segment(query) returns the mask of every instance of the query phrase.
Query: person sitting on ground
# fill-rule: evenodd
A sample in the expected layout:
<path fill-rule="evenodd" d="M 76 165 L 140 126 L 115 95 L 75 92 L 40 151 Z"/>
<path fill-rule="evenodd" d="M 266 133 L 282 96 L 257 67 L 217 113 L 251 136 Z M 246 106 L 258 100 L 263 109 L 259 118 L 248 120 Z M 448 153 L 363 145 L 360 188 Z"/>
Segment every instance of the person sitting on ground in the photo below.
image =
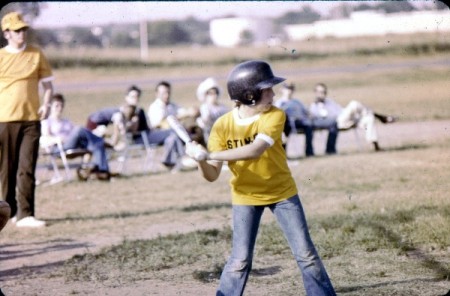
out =
<path fill-rule="evenodd" d="M 199 84 L 197 91 L 197 96 L 198 100 L 202 103 L 199 110 L 201 115 L 197 119 L 197 123 L 200 128 L 202 128 L 206 143 L 212 127 L 215 121 L 230 110 L 227 106 L 223 104 L 219 101 L 221 90 L 217 82 L 214 78 L 208 78 Z"/>
<path fill-rule="evenodd" d="M 41 130 L 42 136 L 55 138 L 61 140 L 63 150 L 78 149 L 76 148 L 86 149 L 92 153 L 92 164 L 87 166 L 82 166 L 78 171 L 78 177 L 83 180 L 87 180 L 93 172 L 99 180 L 109 180 L 111 176 L 109 169 L 105 147 L 103 139 L 93 134 L 92 132 L 85 128 L 80 126 L 76 126 L 70 121 L 62 117 L 63 110 L 65 104 L 65 100 L 62 94 L 54 94 L 51 99 L 50 112 L 49 117 L 41 122 Z M 55 145 L 54 152 L 58 153 L 58 148 Z"/>
<path fill-rule="evenodd" d="M 306 140 L 305 143 L 305 155 L 308 157 L 314 155 L 313 144 L 312 145 L 313 135 L 313 128 L 311 119 L 309 117 L 309 111 L 302 102 L 294 98 L 293 95 L 296 86 L 293 83 L 289 84 L 283 84 L 281 97 L 275 101 L 274 105 L 284 111 L 286 115 L 286 121 L 284 129 L 284 134 L 288 137 L 292 130 L 301 130 L 304 132 Z"/>
<path fill-rule="evenodd" d="M 97 111 L 90 114 L 87 120 L 86 128 L 90 130 L 95 134 L 102 137 L 105 135 L 106 129 L 107 126 L 112 123 L 113 115 L 119 112 L 121 107 L 109 107 Z M 135 106 L 135 113 L 138 120 L 137 126 L 137 130 L 141 131 L 149 128 L 146 115 L 143 109 L 138 106 L 142 91 L 142 90 L 134 84 L 127 89 L 125 97 L 125 105 Z"/>
<path fill-rule="evenodd" d="M 382 123 L 391 123 L 396 121 L 396 117 L 381 114 L 373 112 L 370 108 L 357 101 L 353 100 L 344 108 L 334 101 L 327 97 L 327 86 L 323 83 L 317 83 L 314 89 L 316 98 L 314 103 L 311 104 L 310 108 L 310 112 L 313 118 L 313 124 L 315 128 L 328 128 L 330 131 L 328 139 L 326 153 L 332 154 L 336 152 L 336 142 L 338 130 L 342 130 L 349 129 L 356 126 L 365 130 L 365 139 L 373 144 L 375 151 L 380 151 L 377 132 L 375 125 L 375 118 L 379 119 Z M 331 129 L 334 133 L 332 134 Z"/>

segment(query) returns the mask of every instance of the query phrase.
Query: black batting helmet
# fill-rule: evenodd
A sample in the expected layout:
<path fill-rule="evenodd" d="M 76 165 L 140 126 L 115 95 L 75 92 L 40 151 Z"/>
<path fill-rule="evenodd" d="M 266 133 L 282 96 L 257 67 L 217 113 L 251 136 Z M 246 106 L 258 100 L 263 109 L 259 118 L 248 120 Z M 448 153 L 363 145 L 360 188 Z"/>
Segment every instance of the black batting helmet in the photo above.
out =
<path fill-rule="evenodd" d="M 252 60 L 237 65 L 231 72 L 228 78 L 227 87 L 230 98 L 234 101 L 238 101 L 246 105 L 254 105 L 261 97 L 262 90 L 273 86 L 284 81 L 284 78 L 274 76 L 270 65 L 264 61 Z"/>

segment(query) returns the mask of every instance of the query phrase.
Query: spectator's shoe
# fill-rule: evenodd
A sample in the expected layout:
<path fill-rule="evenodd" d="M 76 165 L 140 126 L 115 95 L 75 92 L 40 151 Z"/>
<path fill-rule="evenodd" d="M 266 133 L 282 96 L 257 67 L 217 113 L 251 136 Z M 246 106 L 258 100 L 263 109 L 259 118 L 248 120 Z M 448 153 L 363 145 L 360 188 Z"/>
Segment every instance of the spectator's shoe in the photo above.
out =
<path fill-rule="evenodd" d="M 96 172 L 95 172 L 97 179 L 101 181 L 110 181 L 111 175 L 108 171 L 98 171 Z"/>
<path fill-rule="evenodd" d="M 381 149 L 380 147 L 378 143 L 379 142 L 374 141 L 376 142 L 373 142 L 374 150 L 378 152 L 383 151 L 382 147 Z"/>
<path fill-rule="evenodd" d="M 389 123 L 393 123 L 397 121 L 397 118 L 393 116 L 389 115 L 383 115 L 375 113 L 374 116 L 378 119 L 383 123 L 385 124 Z"/>
<path fill-rule="evenodd" d="M 79 167 L 77 170 L 77 176 L 80 181 L 87 181 L 89 178 L 91 174 L 91 169 L 87 168 Z"/>
<path fill-rule="evenodd" d="M 32 216 L 28 216 L 17 221 L 15 225 L 17 226 L 15 227 L 24 228 L 26 227 L 31 228 L 35 228 L 44 227 L 46 224 L 46 222 L 41 220 L 39 220 Z"/>
<path fill-rule="evenodd" d="M 86 181 L 90 178 L 91 174 L 98 171 L 98 170 L 97 166 L 90 164 L 82 164 L 77 170 L 77 175 L 79 180 L 82 181 Z"/>

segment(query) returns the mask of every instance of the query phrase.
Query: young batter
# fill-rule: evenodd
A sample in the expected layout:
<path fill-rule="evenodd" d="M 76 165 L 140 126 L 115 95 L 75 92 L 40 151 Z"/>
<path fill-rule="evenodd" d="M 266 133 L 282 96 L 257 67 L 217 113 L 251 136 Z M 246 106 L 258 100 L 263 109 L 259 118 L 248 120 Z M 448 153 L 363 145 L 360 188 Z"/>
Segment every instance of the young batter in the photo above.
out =
<path fill-rule="evenodd" d="M 217 120 L 212 129 L 208 143 L 208 152 L 195 142 L 187 144 L 187 154 L 198 161 L 200 172 L 206 180 L 213 182 L 219 177 L 223 161 L 227 161 L 233 176 L 231 180 L 233 221 L 233 245 L 231 255 L 222 273 L 217 295 L 242 295 L 251 269 L 254 248 L 261 217 L 266 206 L 272 211 L 285 235 L 303 276 L 304 285 L 307 295 L 335 295 L 333 287 L 311 239 L 295 183 L 288 167 L 281 139 L 285 121 L 285 115 L 283 111 L 272 106 L 274 95 L 273 86 L 285 80 L 274 75 L 268 63 L 261 61 L 249 61 L 237 65 L 229 75 L 227 86 L 230 98 L 237 103 L 234 109 Z"/>

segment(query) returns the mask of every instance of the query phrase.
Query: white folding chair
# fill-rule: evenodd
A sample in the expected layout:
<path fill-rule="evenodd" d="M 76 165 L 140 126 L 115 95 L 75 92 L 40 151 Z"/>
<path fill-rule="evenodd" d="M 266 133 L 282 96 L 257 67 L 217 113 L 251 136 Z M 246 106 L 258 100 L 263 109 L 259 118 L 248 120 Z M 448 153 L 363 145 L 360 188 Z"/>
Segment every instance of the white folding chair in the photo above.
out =
<path fill-rule="evenodd" d="M 53 175 L 50 180 L 50 184 L 54 184 L 63 181 L 68 181 L 73 179 L 73 174 L 70 168 L 69 160 L 78 158 L 83 156 L 83 160 L 79 164 L 80 166 L 83 161 L 85 156 L 91 154 L 91 152 L 85 149 L 74 149 L 64 150 L 63 145 L 61 139 L 57 137 L 47 136 L 40 136 L 40 145 L 41 151 L 40 155 L 49 160 L 49 164 L 53 171 Z M 58 159 L 61 160 L 64 172 L 62 173 L 60 172 L 60 168 L 58 164 Z M 55 153 L 55 146 L 58 148 Z"/>
<path fill-rule="evenodd" d="M 148 135 L 146 131 L 139 132 L 139 135 L 142 139 L 142 143 L 136 143 L 135 138 L 135 134 L 131 133 L 127 133 L 125 141 L 125 147 L 121 153 L 118 158 L 119 163 L 118 170 L 121 174 L 125 174 L 127 170 L 129 160 L 137 153 L 139 157 L 144 158 L 142 162 L 142 169 L 146 172 L 154 172 L 156 169 L 156 161 L 157 149 L 158 145 L 154 144 L 150 144 L 148 139 Z"/>

